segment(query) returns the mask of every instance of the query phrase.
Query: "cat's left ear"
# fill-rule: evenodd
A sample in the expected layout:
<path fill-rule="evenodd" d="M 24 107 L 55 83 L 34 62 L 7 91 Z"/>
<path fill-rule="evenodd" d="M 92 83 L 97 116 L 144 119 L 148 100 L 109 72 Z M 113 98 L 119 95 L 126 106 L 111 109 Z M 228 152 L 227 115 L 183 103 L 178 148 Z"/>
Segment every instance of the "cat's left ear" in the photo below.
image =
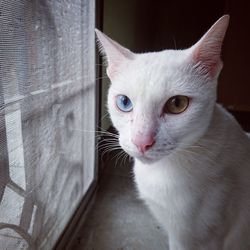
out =
<path fill-rule="evenodd" d="M 116 75 L 119 70 L 120 65 L 125 61 L 129 59 L 133 59 L 134 55 L 131 51 L 125 48 L 113 40 L 103 33 L 97 29 L 95 29 L 97 37 L 99 42 L 98 44 L 102 55 L 106 56 L 107 64 L 108 62 L 107 70 L 107 74 L 111 79 Z"/>
<path fill-rule="evenodd" d="M 216 22 L 198 42 L 191 48 L 192 52 L 192 58 L 196 66 L 200 71 L 201 73 L 211 78 L 217 77 L 220 72 L 222 68 L 222 62 L 220 57 L 223 40 L 229 23 L 229 15 L 224 15 Z"/>

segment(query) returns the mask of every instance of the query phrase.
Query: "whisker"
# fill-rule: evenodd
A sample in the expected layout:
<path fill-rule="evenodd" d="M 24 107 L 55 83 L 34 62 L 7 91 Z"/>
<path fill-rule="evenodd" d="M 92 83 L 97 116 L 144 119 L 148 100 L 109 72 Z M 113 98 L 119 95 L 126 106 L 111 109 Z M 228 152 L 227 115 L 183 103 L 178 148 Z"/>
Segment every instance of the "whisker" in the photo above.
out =
<path fill-rule="evenodd" d="M 120 149 L 119 147 L 115 147 L 117 148 L 114 147 L 112 148 L 108 148 L 106 149 L 101 153 L 105 154 L 109 152 L 114 151 Z"/>
<path fill-rule="evenodd" d="M 128 158 L 128 154 L 124 151 L 124 155 L 122 161 L 124 165 L 125 165 Z"/>
<path fill-rule="evenodd" d="M 118 155 L 115 163 L 115 168 L 117 165 L 118 161 L 121 157 L 123 155 L 123 151 L 121 151 L 121 152 L 116 155 Z"/>
<path fill-rule="evenodd" d="M 108 112 L 102 116 L 101 121 L 103 121 L 108 115 L 109 117 L 109 113 Z"/>
<path fill-rule="evenodd" d="M 121 149 L 121 147 L 117 145 L 104 145 L 103 147 L 99 148 L 100 149 L 98 150 L 103 152 L 107 149 L 113 150 L 114 149 Z"/>
<path fill-rule="evenodd" d="M 103 76 L 105 77 L 100 77 L 94 78 L 97 80 L 105 79 L 109 79 L 110 78 Z"/>
<path fill-rule="evenodd" d="M 120 146 L 120 145 L 117 140 L 112 141 L 106 140 L 108 141 L 100 141 L 97 145 L 98 147 L 107 146 L 113 146 L 111 145 L 116 146 Z"/>
<path fill-rule="evenodd" d="M 119 136 L 119 135 L 112 133 L 108 131 L 92 130 L 85 130 L 77 129 L 73 129 L 73 131 L 81 132 L 86 133 L 94 133 L 98 134 L 96 136 L 97 138 L 102 136 L 105 135 L 109 136 L 110 137 L 117 138 L 118 140 Z"/>

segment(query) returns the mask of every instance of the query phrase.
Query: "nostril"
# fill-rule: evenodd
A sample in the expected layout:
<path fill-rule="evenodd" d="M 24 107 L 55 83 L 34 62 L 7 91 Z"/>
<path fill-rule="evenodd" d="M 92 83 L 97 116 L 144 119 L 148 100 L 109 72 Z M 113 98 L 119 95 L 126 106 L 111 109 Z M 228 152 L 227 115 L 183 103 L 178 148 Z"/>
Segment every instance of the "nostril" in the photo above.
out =
<path fill-rule="evenodd" d="M 145 153 L 147 151 L 155 144 L 155 140 L 153 140 L 147 143 L 145 143 L 135 144 L 140 152 L 143 153 Z"/>
<path fill-rule="evenodd" d="M 145 148 L 144 152 L 148 150 L 155 144 L 155 140 L 153 140 L 153 141 L 146 145 L 145 144 Z"/>

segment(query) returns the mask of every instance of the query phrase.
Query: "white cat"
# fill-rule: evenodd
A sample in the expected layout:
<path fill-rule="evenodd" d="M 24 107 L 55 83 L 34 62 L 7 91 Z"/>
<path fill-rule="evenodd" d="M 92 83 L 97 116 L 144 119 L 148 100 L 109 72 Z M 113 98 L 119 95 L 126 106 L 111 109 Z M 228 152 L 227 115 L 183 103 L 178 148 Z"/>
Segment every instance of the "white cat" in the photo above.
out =
<path fill-rule="evenodd" d="M 119 133 L 119 142 L 122 148 L 135 159 L 134 170 L 135 179 L 140 195 L 169 236 L 169 250 L 250 250 L 250 140 L 233 117 L 216 102 L 217 78 L 223 66 L 220 57 L 221 47 L 230 18 L 227 14 L 219 19 L 201 39 L 191 48 L 183 50 L 166 50 L 159 52 L 136 54 L 123 47 L 96 29 L 102 52 L 106 55 L 108 64 L 107 73 L 112 82 L 108 96 L 108 106 L 112 121 Z"/>

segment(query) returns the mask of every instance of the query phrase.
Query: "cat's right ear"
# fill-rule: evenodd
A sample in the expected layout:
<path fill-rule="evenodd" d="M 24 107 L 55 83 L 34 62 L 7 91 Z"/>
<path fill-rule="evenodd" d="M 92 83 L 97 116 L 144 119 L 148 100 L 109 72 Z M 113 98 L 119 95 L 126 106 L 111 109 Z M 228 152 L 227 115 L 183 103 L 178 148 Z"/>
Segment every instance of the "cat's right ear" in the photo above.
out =
<path fill-rule="evenodd" d="M 207 32 L 192 48 L 192 56 L 197 66 L 201 71 L 205 75 L 211 77 L 217 77 L 222 67 L 222 62 L 220 58 L 222 44 L 228 26 L 229 20 L 229 15 L 223 15 Z"/>
<path fill-rule="evenodd" d="M 102 55 L 106 57 L 107 63 L 108 64 L 107 69 L 107 74 L 111 80 L 114 77 L 118 71 L 120 66 L 124 61 L 129 59 L 132 60 L 134 56 L 134 54 L 129 50 L 125 48 L 119 44 L 97 29 L 95 29 L 98 40 L 97 39 L 99 49 Z"/>

